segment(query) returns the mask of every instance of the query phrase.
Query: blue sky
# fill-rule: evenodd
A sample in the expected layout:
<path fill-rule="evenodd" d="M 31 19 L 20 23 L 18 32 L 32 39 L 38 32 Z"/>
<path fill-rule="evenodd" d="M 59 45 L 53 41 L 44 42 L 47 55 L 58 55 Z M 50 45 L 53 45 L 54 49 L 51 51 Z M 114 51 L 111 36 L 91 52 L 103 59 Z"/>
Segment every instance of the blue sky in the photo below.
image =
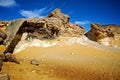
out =
<path fill-rule="evenodd" d="M 87 31 L 88 29 L 89 31 L 90 25 L 91 23 L 96 22 L 102 24 L 115 24 L 120 25 L 120 0 L 0 0 L 0 20 L 12 20 L 18 18 L 24 18 L 39 17 L 43 17 L 47 15 L 49 13 L 56 8 L 60 8 L 61 9 L 63 13 L 68 14 L 70 16 L 70 20 L 72 23 L 76 23 L 85 27 Z"/>

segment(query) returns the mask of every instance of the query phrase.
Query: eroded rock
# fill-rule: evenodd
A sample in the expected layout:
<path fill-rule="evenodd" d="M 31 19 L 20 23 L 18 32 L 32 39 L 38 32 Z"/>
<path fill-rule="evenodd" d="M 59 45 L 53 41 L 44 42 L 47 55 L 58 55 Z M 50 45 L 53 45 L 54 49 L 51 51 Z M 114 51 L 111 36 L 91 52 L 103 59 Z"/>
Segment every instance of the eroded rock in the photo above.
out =
<path fill-rule="evenodd" d="M 59 35 L 66 36 L 79 36 L 83 35 L 85 31 L 83 30 L 85 29 L 77 25 L 70 23 L 69 20 L 70 17 L 68 15 L 61 13 L 61 10 L 59 9 L 55 9 L 54 11 L 50 13 L 47 17 L 43 18 L 37 18 L 23 19 L 19 19 L 11 21 L 11 24 L 7 27 L 6 32 L 8 36 L 6 40 L 5 41 L 6 51 L 3 53 L 13 53 L 15 47 L 21 39 L 21 38 L 23 34 L 24 33 L 28 33 L 27 38 L 31 38 L 44 39 L 53 39 L 59 36 Z"/>
<path fill-rule="evenodd" d="M 53 17 L 58 19 L 63 20 L 61 21 L 65 23 L 69 23 L 69 21 L 70 17 L 67 15 L 62 13 L 60 9 L 56 9 L 49 14 L 48 15 L 49 18 Z"/>
<path fill-rule="evenodd" d="M 20 64 L 19 60 L 13 55 L 10 53 L 6 53 L 5 56 L 6 61 L 18 63 L 16 64 Z"/>
<path fill-rule="evenodd" d="M 0 30 L 0 44 L 3 44 L 4 41 L 7 37 L 6 33 L 4 31 Z"/>
<path fill-rule="evenodd" d="M 112 30 L 110 30 L 112 29 L 105 26 L 99 25 L 101 24 L 94 23 L 92 24 L 91 25 L 91 30 L 86 33 L 85 35 L 91 40 L 95 41 L 99 43 L 107 46 L 111 46 L 114 45 L 114 34 Z"/>

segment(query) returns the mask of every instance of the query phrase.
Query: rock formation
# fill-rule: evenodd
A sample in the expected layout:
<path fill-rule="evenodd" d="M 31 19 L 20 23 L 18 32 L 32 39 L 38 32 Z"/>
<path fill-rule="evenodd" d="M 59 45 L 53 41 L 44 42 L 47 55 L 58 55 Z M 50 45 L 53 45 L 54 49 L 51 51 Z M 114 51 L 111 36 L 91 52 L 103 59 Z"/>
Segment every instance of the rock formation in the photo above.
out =
<path fill-rule="evenodd" d="M 6 33 L 4 31 L 0 30 L 0 44 L 4 43 L 3 42 L 7 37 Z"/>
<path fill-rule="evenodd" d="M 91 30 L 89 31 L 85 34 L 89 39 L 97 42 L 104 45 L 109 46 L 113 46 L 114 44 L 114 38 L 116 34 L 119 34 L 120 28 L 119 26 L 113 25 L 101 25 L 96 23 L 92 23 L 94 24 L 91 24 Z"/>
<path fill-rule="evenodd" d="M 4 61 L 14 62 L 15 63 L 20 64 L 19 60 L 13 55 L 11 53 L 7 53 L 3 56 L 5 57 Z"/>
<path fill-rule="evenodd" d="M 20 62 L 14 57 L 15 56 L 10 53 L 5 53 L 7 54 L 0 54 L 0 72 L 2 69 L 2 62 L 5 61 L 14 62 L 18 64 L 20 64 Z M 0 78 L 0 80 L 1 80 L 1 79 Z"/>
<path fill-rule="evenodd" d="M 9 22 L 7 21 L 0 20 L 0 27 L 4 27 L 9 25 Z"/>
<path fill-rule="evenodd" d="M 60 35 L 65 36 L 79 36 L 83 35 L 85 31 L 83 30 L 85 29 L 77 25 L 70 23 L 69 20 L 70 19 L 68 15 L 63 14 L 60 9 L 55 9 L 54 11 L 50 13 L 47 17 L 43 18 L 35 18 L 25 19 L 21 19 L 13 20 L 9 26 L 7 27 L 6 32 L 8 37 L 7 38 L 4 42 L 6 47 L 6 49 L 5 53 L 13 53 L 14 49 L 17 44 L 21 39 L 23 33 L 27 32 L 28 33 L 27 37 L 33 37 L 39 39 L 45 38 L 46 39 L 54 38 Z"/>

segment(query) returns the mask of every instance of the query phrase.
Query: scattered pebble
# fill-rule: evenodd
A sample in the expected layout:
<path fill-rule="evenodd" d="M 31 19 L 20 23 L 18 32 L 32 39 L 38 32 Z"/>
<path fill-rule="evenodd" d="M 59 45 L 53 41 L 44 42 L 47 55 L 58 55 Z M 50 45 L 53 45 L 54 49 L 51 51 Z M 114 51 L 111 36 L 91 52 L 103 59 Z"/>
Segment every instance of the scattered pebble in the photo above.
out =
<path fill-rule="evenodd" d="M 72 52 L 70 53 L 73 55 L 76 53 Z"/>
<path fill-rule="evenodd" d="M 39 65 L 39 61 L 35 59 L 34 59 L 29 62 L 33 65 L 37 65 L 38 66 Z"/>
<path fill-rule="evenodd" d="M 37 71 L 36 70 L 32 70 L 33 73 Z"/>

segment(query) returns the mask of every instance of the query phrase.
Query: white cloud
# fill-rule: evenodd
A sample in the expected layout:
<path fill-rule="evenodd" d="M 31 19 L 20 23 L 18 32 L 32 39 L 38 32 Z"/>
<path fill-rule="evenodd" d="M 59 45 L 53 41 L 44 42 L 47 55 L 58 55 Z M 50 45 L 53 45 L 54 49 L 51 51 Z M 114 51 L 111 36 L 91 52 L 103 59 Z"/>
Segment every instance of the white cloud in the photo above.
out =
<path fill-rule="evenodd" d="M 89 21 L 85 20 L 87 21 L 75 21 L 75 24 L 84 25 L 89 24 L 91 22 Z"/>
<path fill-rule="evenodd" d="M 17 5 L 16 1 L 14 0 L 0 0 L 0 6 L 5 7 L 12 7 Z"/>
<path fill-rule="evenodd" d="M 54 7 L 51 8 L 46 7 L 42 8 L 33 10 L 19 10 L 21 11 L 19 13 L 23 16 L 29 18 L 37 17 L 41 18 L 45 17 L 44 13 L 46 13 L 52 10 L 53 8 Z"/>

